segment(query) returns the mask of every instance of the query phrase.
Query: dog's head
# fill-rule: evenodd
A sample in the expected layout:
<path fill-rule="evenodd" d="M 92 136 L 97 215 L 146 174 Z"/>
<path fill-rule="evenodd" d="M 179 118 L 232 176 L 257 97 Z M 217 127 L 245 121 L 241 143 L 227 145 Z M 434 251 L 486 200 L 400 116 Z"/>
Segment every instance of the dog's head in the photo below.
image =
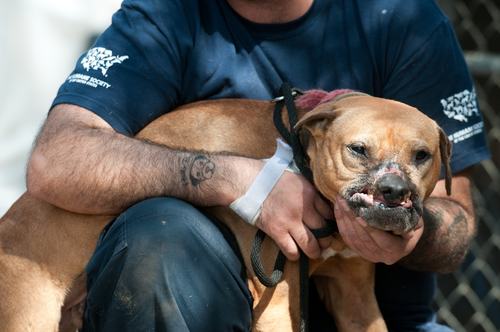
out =
<path fill-rule="evenodd" d="M 400 102 L 378 98 L 358 93 L 344 93 L 327 102 L 320 104 L 304 115 L 296 125 L 309 157 L 315 184 L 325 197 L 332 200 L 338 195 L 346 199 L 353 210 L 371 226 L 399 234 L 406 232 L 415 228 L 423 211 L 423 200 L 430 195 L 439 177 L 442 163 L 444 165 L 447 191 L 451 191 L 451 175 L 449 163 L 451 148 L 450 142 L 440 127 L 431 119 L 416 109 Z"/>

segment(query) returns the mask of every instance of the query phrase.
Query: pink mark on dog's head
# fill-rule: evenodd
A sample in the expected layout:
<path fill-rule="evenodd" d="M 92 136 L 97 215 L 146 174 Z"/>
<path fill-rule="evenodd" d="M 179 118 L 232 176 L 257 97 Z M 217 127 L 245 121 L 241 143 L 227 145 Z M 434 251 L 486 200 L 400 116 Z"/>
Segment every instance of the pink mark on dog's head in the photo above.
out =
<path fill-rule="evenodd" d="M 307 110 L 311 110 L 319 105 L 330 101 L 338 97 L 338 96 L 350 93 L 354 93 L 358 92 L 353 90 L 347 89 L 339 89 L 328 92 L 323 90 L 315 89 L 305 91 L 303 95 L 299 96 L 296 100 L 296 106 L 301 109 Z"/>
<path fill-rule="evenodd" d="M 403 178 L 405 177 L 405 173 L 404 173 L 399 165 L 395 163 L 391 162 L 389 162 L 378 170 L 375 174 L 374 176 L 374 180 L 375 182 L 381 177 L 386 174 L 391 173 Z"/>

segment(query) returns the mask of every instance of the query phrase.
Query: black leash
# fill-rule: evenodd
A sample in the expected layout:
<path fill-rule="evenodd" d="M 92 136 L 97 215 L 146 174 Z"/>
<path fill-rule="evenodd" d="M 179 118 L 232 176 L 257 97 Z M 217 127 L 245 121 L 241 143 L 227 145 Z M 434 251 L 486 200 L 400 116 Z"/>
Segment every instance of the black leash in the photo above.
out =
<path fill-rule="evenodd" d="M 301 91 L 290 87 L 288 83 L 283 83 L 280 89 L 280 97 L 273 100 L 276 104 L 273 115 L 273 119 L 275 126 L 282 137 L 293 149 L 294 156 L 294 160 L 302 175 L 312 182 L 313 181 L 312 172 L 309 167 L 307 158 L 298 136 L 294 129 L 298 119 L 297 113 L 294 101 L 294 96 L 302 93 Z M 252 245 L 251 254 L 251 261 L 254 272 L 261 283 L 268 288 L 276 286 L 282 279 L 286 258 L 280 250 L 278 253 L 273 270 L 270 276 L 266 275 L 262 264 L 261 253 L 262 245 L 266 235 L 263 231 L 258 230 Z M 309 261 L 307 256 L 300 250 L 299 272 L 300 276 L 300 332 L 308 332 L 309 270 Z M 328 237 L 338 231 L 335 220 L 327 220 L 327 226 L 323 228 L 310 230 L 316 238 Z M 284 124 L 282 118 L 282 106 L 286 106 L 288 116 L 290 131 Z"/>
<path fill-rule="evenodd" d="M 300 90 L 291 88 L 288 83 L 284 82 L 281 87 L 279 92 L 281 97 L 274 99 L 275 103 L 275 107 L 273 115 L 273 121 L 276 128 L 287 144 L 291 146 L 294 154 L 294 160 L 302 175 L 311 182 L 313 181 L 312 171 L 309 167 L 307 158 L 297 133 L 294 128 L 298 120 L 298 117 L 294 101 L 295 96 L 302 94 Z M 286 106 L 290 130 L 284 125 L 282 117 L 282 110 L 283 106 Z"/>

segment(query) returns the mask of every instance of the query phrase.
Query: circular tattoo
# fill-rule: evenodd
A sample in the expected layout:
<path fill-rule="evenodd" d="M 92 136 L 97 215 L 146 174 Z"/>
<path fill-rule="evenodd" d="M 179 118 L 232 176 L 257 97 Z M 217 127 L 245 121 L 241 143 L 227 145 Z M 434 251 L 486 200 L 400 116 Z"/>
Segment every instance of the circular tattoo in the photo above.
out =
<path fill-rule="evenodd" d="M 195 186 L 204 181 L 208 179 L 212 178 L 215 171 L 215 164 L 209 159 L 205 156 L 199 155 L 192 159 L 189 172 L 189 176 L 191 183 Z"/>

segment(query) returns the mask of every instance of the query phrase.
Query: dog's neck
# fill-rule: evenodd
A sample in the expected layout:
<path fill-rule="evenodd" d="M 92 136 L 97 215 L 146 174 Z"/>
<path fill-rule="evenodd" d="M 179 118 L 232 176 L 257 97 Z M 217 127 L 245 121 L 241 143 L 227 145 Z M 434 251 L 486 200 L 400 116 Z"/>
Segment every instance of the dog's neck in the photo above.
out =
<path fill-rule="evenodd" d="M 251 22 L 263 24 L 275 24 L 291 22 L 303 16 L 308 11 L 314 0 L 227 0 L 230 6 L 240 15 Z"/>

